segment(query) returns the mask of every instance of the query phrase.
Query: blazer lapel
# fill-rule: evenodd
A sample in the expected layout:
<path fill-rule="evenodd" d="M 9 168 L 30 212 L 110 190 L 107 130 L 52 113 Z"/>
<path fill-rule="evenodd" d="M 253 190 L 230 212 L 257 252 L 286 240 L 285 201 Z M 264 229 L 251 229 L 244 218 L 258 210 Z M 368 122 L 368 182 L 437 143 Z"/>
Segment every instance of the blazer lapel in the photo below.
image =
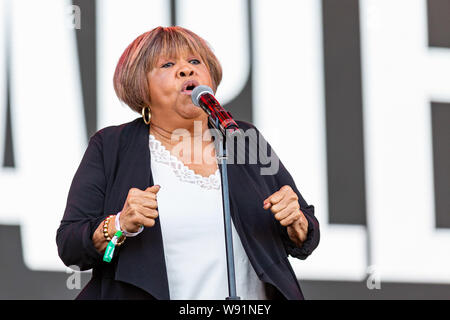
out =
<path fill-rule="evenodd" d="M 150 228 L 145 228 L 141 234 L 132 238 L 128 238 L 120 249 L 115 277 L 116 280 L 129 283 L 146 291 L 157 299 L 165 300 L 169 300 L 169 288 L 163 246 L 163 242 L 159 218 L 157 218 L 154 226 Z M 141 119 L 134 121 L 129 136 L 125 135 L 123 143 L 127 145 L 124 150 L 123 166 L 127 166 L 126 171 L 126 175 L 122 177 L 124 181 L 122 191 L 128 194 L 129 186 L 138 188 L 144 190 L 149 186 L 153 185 L 153 179 L 150 166 L 149 135 L 149 128 Z"/>

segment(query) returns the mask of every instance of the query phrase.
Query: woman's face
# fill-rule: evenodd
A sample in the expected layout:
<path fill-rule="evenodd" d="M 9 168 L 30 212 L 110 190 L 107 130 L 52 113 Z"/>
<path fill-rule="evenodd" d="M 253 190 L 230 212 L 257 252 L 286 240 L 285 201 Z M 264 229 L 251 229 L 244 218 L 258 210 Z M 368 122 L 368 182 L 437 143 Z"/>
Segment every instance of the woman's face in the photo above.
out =
<path fill-rule="evenodd" d="M 205 112 L 200 108 L 195 106 L 191 100 L 191 95 L 193 88 L 199 85 L 206 85 L 212 88 L 212 79 L 206 66 L 198 54 L 194 54 L 186 52 L 175 58 L 160 57 L 152 70 L 148 73 L 149 89 L 151 104 L 152 115 L 163 115 L 169 122 L 170 119 L 179 120 L 178 118 L 200 120 L 207 117 Z"/>

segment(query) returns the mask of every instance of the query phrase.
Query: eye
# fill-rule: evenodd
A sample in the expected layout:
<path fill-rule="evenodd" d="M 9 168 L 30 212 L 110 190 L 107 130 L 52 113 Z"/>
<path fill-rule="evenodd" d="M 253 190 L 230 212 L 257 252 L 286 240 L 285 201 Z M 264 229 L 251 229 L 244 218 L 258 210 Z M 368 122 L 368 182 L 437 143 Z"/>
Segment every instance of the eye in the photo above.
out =
<path fill-rule="evenodd" d="M 163 68 L 167 68 L 175 64 L 171 62 L 168 62 L 164 64 L 160 67 Z"/>
<path fill-rule="evenodd" d="M 193 59 L 189 61 L 191 63 L 195 65 L 197 65 L 201 63 L 198 59 Z"/>

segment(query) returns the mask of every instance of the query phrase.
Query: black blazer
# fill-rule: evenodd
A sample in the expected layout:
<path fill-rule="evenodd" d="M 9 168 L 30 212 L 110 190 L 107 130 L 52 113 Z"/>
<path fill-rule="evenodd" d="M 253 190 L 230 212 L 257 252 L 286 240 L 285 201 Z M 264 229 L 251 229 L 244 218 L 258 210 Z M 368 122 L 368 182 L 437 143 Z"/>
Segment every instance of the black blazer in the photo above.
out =
<path fill-rule="evenodd" d="M 150 166 L 149 127 L 139 118 L 131 122 L 118 126 L 104 128 L 91 137 L 88 147 L 71 184 L 64 216 L 57 231 L 56 239 L 59 256 L 67 266 L 76 265 L 82 270 L 93 269 L 92 278 L 77 298 L 82 299 L 170 299 L 160 224 L 157 217 L 155 227 L 147 228 L 138 236 L 127 239 L 123 245 L 117 248 L 111 263 L 102 262 L 102 255 L 93 247 L 92 236 L 97 227 L 107 215 L 121 211 L 129 190 L 134 187 L 143 190 L 154 184 Z M 314 215 L 314 207 L 306 203 L 297 189 L 291 176 L 280 161 L 279 173 L 272 175 L 260 175 L 261 164 L 239 164 L 228 164 L 228 173 L 230 192 L 230 203 L 232 219 L 249 259 L 259 278 L 265 283 L 269 298 L 303 299 L 301 289 L 287 257 L 289 255 L 304 260 L 319 244 L 319 224 Z M 301 208 L 309 223 L 308 237 L 301 248 L 296 247 L 287 234 L 286 228 L 281 226 L 269 211 L 264 210 L 262 204 L 264 199 L 284 186 L 289 184 L 298 195 Z M 238 125 L 244 130 L 255 127 L 247 122 L 237 121 Z"/>

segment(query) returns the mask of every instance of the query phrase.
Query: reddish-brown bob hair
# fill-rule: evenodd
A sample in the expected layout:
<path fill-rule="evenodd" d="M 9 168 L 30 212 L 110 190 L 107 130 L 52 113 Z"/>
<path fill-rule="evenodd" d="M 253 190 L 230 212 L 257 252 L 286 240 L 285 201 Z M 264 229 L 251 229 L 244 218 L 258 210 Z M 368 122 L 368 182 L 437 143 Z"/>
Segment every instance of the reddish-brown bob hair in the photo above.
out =
<path fill-rule="evenodd" d="M 178 26 L 171 27 L 158 27 L 141 35 L 132 42 L 125 50 L 119 60 L 114 73 L 114 89 L 119 99 L 125 103 L 133 110 L 139 113 L 141 113 L 143 107 L 150 106 L 149 84 L 147 76 L 150 71 L 155 67 L 156 63 L 161 56 L 170 58 L 177 57 L 182 53 L 188 51 L 189 53 L 198 54 L 205 64 L 210 74 L 213 84 L 213 90 L 216 91 L 222 79 L 222 69 L 218 60 L 205 40 L 200 37 L 191 31 Z"/>

